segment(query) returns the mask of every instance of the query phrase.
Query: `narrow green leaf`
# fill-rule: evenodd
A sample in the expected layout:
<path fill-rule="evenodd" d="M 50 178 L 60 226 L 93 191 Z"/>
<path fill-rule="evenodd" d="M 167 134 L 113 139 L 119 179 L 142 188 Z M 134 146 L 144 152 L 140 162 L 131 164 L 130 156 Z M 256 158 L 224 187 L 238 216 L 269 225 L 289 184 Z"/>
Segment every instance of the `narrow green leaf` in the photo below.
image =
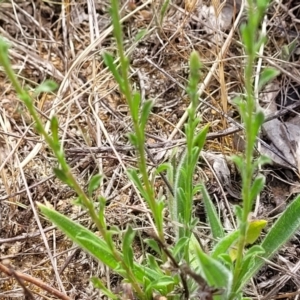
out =
<path fill-rule="evenodd" d="M 106 228 L 105 210 L 106 206 L 106 198 L 102 197 L 104 196 L 99 196 L 98 199 L 99 206 L 98 207 L 98 218 L 102 228 Z"/>
<path fill-rule="evenodd" d="M 156 174 L 158 174 L 165 171 L 169 171 L 173 169 L 173 167 L 171 163 L 165 162 L 167 163 L 163 163 L 159 165 L 156 169 Z"/>
<path fill-rule="evenodd" d="M 193 147 L 192 149 L 190 164 L 191 165 L 187 166 L 189 169 L 190 173 L 194 173 L 197 163 L 199 159 L 201 149 L 197 147 Z M 192 182 L 190 179 L 191 183 L 192 185 Z"/>
<path fill-rule="evenodd" d="M 130 65 L 130 61 L 128 57 L 126 55 L 123 59 L 123 63 L 126 69 L 128 70 Z"/>
<path fill-rule="evenodd" d="M 187 185 L 191 183 L 189 181 L 188 183 L 187 168 L 187 163 L 186 159 L 181 163 L 183 164 L 179 165 L 178 170 L 175 175 L 176 178 L 175 183 L 175 189 L 179 188 L 180 187 L 186 190 Z"/>
<path fill-rule="evenodd" d="M 34 127 L 38 134 L 43 135 L 43 127 L 41 124 L 37 123 L 36 123 L 35 122 Z M 30 102 L 29 102 L 27 103 L 32 103 Z"/>
<path fill-rule="evenodd" d="M 254 257 L 258 255 L 261 255 L 266 252 L 265 251 L 261 245 L 255 245 L 251 247 L 247 250 L 247 251 L 244 257 L 244 259 L 247 259 L 249 257 Z M 249 269 L 247 268 L 246 268 L 247 270 Z"/>
<path fill-rule="evenodd" d="M 272 164 L 272 162 L 270 158 L 266 156 L 262 155 L 258 157 L 257 160 L 256 159 L 253 163 L 254 169 L 259 168 L 257 167 L 262 166 L 266 164 Z"/>
<path fill-rule="evenodd" d="M 138 42 L 143 39 L 143 38 L 147 33 L 147 29 L 141 29 L 136 35 L 134 39 L 135 42 Z"/>
<path fill-rule="evenodd" d="M 261 174 L 255 178 L 253 183 L 251 187 L 250 194 L 251 203 L 263 189 L 265 185 L 265 177 Z"/>
<path fill-rule="evenodd" d="M 72 203 L 74 205 L 80 206 L 85 208 L 85 206 L 83 200 L 82 201 L 82 196 L 79 196 L 73 200 Z"/>
<path fill-rule="evenodd" d="M 220 240 L 217 243 L 214 247 L 211 253 L 211 257 L 213 258 L 217 258 L 221 255 L 227 252 L 232 245 L 236 242 L 239 236 L 239 231 L 237 230 L 229 234 L 228 234 L 225 236 Z"/>
<path fill-rule="evenodd" d="M 228 253 L 224 253 L 219 255 L 218 260 L 223 263 L 224 267 L 225 265 L 229 270 L 233 271 L 233 269 L 234 265 L 232 260 L 229 254 Z"/>
<path fill-rule="evenodd" d="M 163 211 L 165 206 L 165 202 L 164 201 L 160 199 L 161 200 L 156 200 L 156 204 L 153 208 L 151 205 L 151 211 L 152 209 L 153 216 L 157 223 L 160 228 L 163 228 Z"/>
<path fill-rule="evenodd" d="M 123 87 L 123 80 L 115 65 L 113 56 L 106 52 L 104 53 L 103 54 L 103 59 L 105 64 L 109 69 L 113 75 L 115 79 L 119 85 L 120 88 Z"/>
<path fill-rule="evenodd" d="M 146 260 L 147 262 L 147 266 L 156 272 L 157 272 L 157 277 L 163 275 L 163 272 L 161 266 L 158 265 L 158 261 L 159 261 L 157 257 L 155 257 L 152 255 L 148 253 L 146 255 L 147 259 Z"/>
<path fill-rule="evenodd" d="M 160 11 L 160 25 L 162 25 L 164 16 L 165 16 L 167 9 L 169 6 L 169 4 L 170 0 L 164 0 L 163 4 Z"/>
<path fill-rule="evenodd" d="M 139 191 L 146 200 L 148 200 L 148 196 L 145 191 L 141 181 L 136 170 L 130 169 L 127 172 L 127 173 L 129 177 L 133 182 L 138 189 Z"/>
<path fill-rule="evenodd" d="M 7 41 L 6 43 L 6 40 L 2 37 L 0 37 L 0 61 L 1 65 L 6 65 L 8 63 L 9 65 L 9 59 L 8 52 L 9 46 Z"/>
<path fill-rule="evenodd" d="M 247 52 L 252 54 L 253 52 L 254 47 L 253 42 L 252 34 L 253 34 L 247 25 L 243 24 L 241 26 L 241 31 L 243 42 L 243 46 L 244 44 L 245 49 L 247 49 Z"/>
<path fill-rule="evenodd" d="M 167 286 L 172 284 L 173 285 L 176 283 L 175 278 L 176 280 L 176 276 L 173 277 L 169 276 L 161 276 L 152 282 L 148 288 L 156 289 L 157 290 L 163 292 L 161 293 L 166 293 L 167 291 Z"/>
<path fill-rule="evenodd" d="M 94 176 L 93 176 L 90 181 L 88 185 L 88 191 L 89 197 L 91 197 L 93 192 L 99 187 L 101 182 L 103 178 L 103 176 L 99 174 L 98 174 Z"/>
<path fill-rule="evenodd" d="M 162 255 L 161 250 L 156 241 L 152 239 L 145 239 L 144 242 L 157 253 L 159 254 L 160 257 Z"/>
<path fill-rule="evenodd" d="M 294 52 L 296 48 L 298 43 L 298 39 L 296 37 L 290 44 L 286 45 L 283 46 L 281 50 L 281 59 L 287 62 L 289 62 L 291 56 Z"/>
<path fill-rule="evenodd" d="M 199 124 L 201 120 L 199 117 L 197 117 L 193 114 L 194 121 L 193 119 L 192 124 L 192 128 L 196 129 Z M 208 126 L 210 124 L 206 124 L 204 128 Z"/>
<path fill-rule="evenodd" d="M 72 184 L 65 172 L 61 169 L 57 168 L 53 168 L 53 169 L 55 176 L 63 182 L 67 184 L 68 186 L 72 187 Z"/>
<path fill-rule="evenodd" d="M 204 145 L 206 140 L 206 136 L 210 126 L 208 123 L 206 126 L 204 126 L 194 139 L 193 142 L 193 146 L 197 146 L 201 151 Z"/>
<path fill-rule="evenodd" d="M 236 155 L 232 155 L 231 158 L 231 160 L 235 163 L 237 167 L 240 172 L 242 171 L 244 166 L 244 162 L 242 157 Z"/>
<path fill-rule="evenodd" d="M 185 204 L 187 200 L 186 201 L 186 196 L 184 191 L 180 186 L 179 188 L 175 188 L 174 207 L 171 213 L 172 220 L 174 223 L 174 227 L 177 237 L 180 238 L 185 236 L 185 232 L 184 225 L 182 226 L 177 225 L 180 224 L 187 224 L 186 221 L 189 222 L 189 220 L 186 220 L 185 217 L 187 209 Z"/>
<path fill-rule="evenodd" d="M 199 71 L 202 66 L 201 60 L 198 52 L 197 51 L 193 51 L 190 56 L 189 60 L 190 78 L 195 78 L 197 82 L 200 78 L 200 76 Z"/>
<path fill-rule="evenodd" d="M 32 117 L 35 112 L 36 114 L 36 107 L 34 105 L 34 101 L 30 95 L 28 94 L 26 90 L 23 90 L 21 94 L 18 93 L 18 97 L 23 101 L 31 115 Z M 39 123 L 42 125 L 44 125 L 41 122 Z M 37 125 L 36 123 L 35 125 Z"/>
<path fill-rule="evenodd" d="M 109 11 L 111 15 L 113 26 L 113 30 L 114 36 L 117 42 L 117 44 L 118 46 L 123 43 L 122 30 L 120 19 L 120 14 L 119 1 L 117 0 L 112 0 L 111 3 L 111 7 L 109 10 Z"/>
<path fill-rule="evenodd" d="M 264 44 L 266 44 L 267 40 L 266 36 L 263 36 L 261 35 L 258 40 L 254 43 L 254 48 L 255 52 L 259 52 L 260 47 Z"/>
<path fill-rule="evenodd" d="M 234 283 L 233 291 L 234 290 L 240 291 L 239 290 L 241 286 L 244 286 L 247 282 L 247 274 L 250 268 L 251 269 L 254 265 L 255 258 L 259 255 L 261 255 L 264 253 L 264 249 L 260 246 L 259 245 L 255 245 L 248 249 L 248 250 L 243 258 L 241 271 L 239 275 L 238 281 Z"/>
<path fill-rule="evenodd" d="M 53 141 L 59 148 L 59 140 L 58 131 L 59 127 L 58 120 L 55 116 L 51 118 L 50 123 L 50 128 L 52 135 Z"/>
<path fill-rule="evenodd" d="M 148 100 L 143 103 L 141 112 L 140 121 L 140 127 L 144 130 L 146 124 L 148 120 L 151 110 L 153 106 L 153 101 L 149 100 Z"/>
<path fill-rule="evenodd" d="M 264 69 L 260 76 L 258 85 L 258 89 L 259 91 L 268 83 L 279 75 L 281 73 L 276 69 L 267 67 L 267 68 Z"/>
<path fill-rule="evenodd" d="M 257 135 L 259 131 L 261 126 L 264 122 L 265 117 L 263 112 L 262 111 L 258 111 L 255 115 L 254 123 L 255 129 L 255 134 Z"/>
<path fill-rule="evenodd" d="M 135 92 L 133 95 L 132 99 L 131 112 L 131 116 L 133 120 L 137 122 L 139 118 L 139 113 L 141 101 L 141 96 L 139 92 Z"/>
<path fill-rule="evenodd" d="M 215 206 L 212 202 L 210 198 L 204 185 L 202 185 L 201 191 L 202 193 L 204 204 L 205 209 L 209 223 L 212 233 L 213 237 L 216 239 L 223 238 L 224 236 L 224 230 L 219 217 L 216 211 Z"/>
<path fill-rule="evenodd" d="M 116 269 L 117 263 L 111 252 L 104 241 L 93 233 L 81 225 L 75 222 L 63 215 L 54 210 L 47 207 L 41 204 L 38 205 L 43 214 L 61 230 L 74 242 L 93 256 L 104 263 L 112 269 Z"/>
<path fill-rule="evenodd" d="M 129 133 L 128 136 L 129 140 L 133 146 L 137 147 L 138 145 L 138 141 L 136 135 L 133 133 Z"/>
<path fill-rule="evenodd" d="M 37 95 L 43 92 L 50 93 L 48 92 L 52 92 L 56 90 L 58 86 L 57 83 L 52 80 L 46 80 L 38 86 L 34 91 L 34 95 Z"/>
<path fill-rule="evenodd" d="M 226 289 L 225 290 L 228 296 L 231 290 L 232 280 L 232 273 L 221 263 L 218 260 L 214 259 L 203 252 L 200 247 L 194 244 L 194 249 L 201 268 L 202 277 L 206 280 L 209 285 L 214 287 Z"/>
<path fill-rule="evenodd" d="M 176 211 L 176 220 L 173 221 L 182 221 L 182 218 L 184 214 L 185 209 L 184 204 L 185 204 L 187 199 L 186 200 L 186 195 L 183 188 L 179 187 L 178 187 L 175 193 L 175 198 L 177 210 Z"/>
<path fill-rule="evenodd" d="M 129 266 L 131 270 L 133 267 L 134 256 L 132 247 L 132 243 L 135 235 L 135 230 L 134 232 L 131 226 L 128 226 L 123 239 L 122 244 L 124 260 L 128 267 Z"/>
<path fill-rule="evenodd" d="M 183 237 L 179 239 L 176 243 L 172 251 L 172 255 L 176 258 L 178 254 L 178 253 L 182 253 L 182 255 L 179 256 L 181 257 L 183 256 L 183 250 L 187 243 L 188 243 L 189 239 L 190 238 L 184 237 Z"/>
<path fill-rule="evenodd" d="M 202 192 L 201 191 L 202 184 L 198 184 L 194 186 L 193 191 L 193 195 L 197 194 L 198 192 Z"/>
<path fill-rule="evenodd" d="M 190 133 L 195 133 L 193 132 L 192 132 L 190 127 L 189 124 L 185 123 L 187 124 L 184 124 L 184 131 L 186 135 L 186 138 L 187 140 L 189 136 L 194 136 Z M 194 117 L 193 116 L 193 113 L 192 108 L 190 108 L 187 110 L 189 117 L 190 118 Z"/>
<path fill-rule="evenodd" d="M 86 228 L 65 216 L 54 210 L 49 208 L 42 204 L 38 204 L 39 207 L 42 213 L 64 233 L 75 243 L 82 249 L 91 255 L 96 259 L 102 262 L 112 270 L 116 271 L 119 265 L 106 243 L 102 239 Z M 137 280 L 141 283 L 144 281 L 144 277 L 147 276 L 150 280 L 154 280 L 157 276 L 156 272 L 152 271 L 151 269 L 144 266 L 141 266 L 135 263 L 132 270 Z M 121 258 L 123 254 L 118 253 Z M 123 270 L 121 276 L 124 273 Z"/>
<path fill-rule="evenodd" d="M 152 281 L 150 280 L 146 277 L 145 277 L 143 281 L 143 290 L 146 295 L 146 299 L 152 299 L 153 295 L 153 291 L 150 286 Z"/>
<path fill-rule="evenodd" d="M 242 219 L 243 211 L 241 207 L 242 206 L 236 205 L 234 207 L 234 211 L 237 218 L 238 224 L 240 223 Z"/>
<path fill-rule="evenodd" d="M 94 287 L 101 290 L 102 293 L 108 297 L 108 299 L 117 300 L 119 300 L 119 297 L 113 294 L 110 290 L 106 288 L 105 284 L 97 277 L 91 277 L 91 281 Z"/>

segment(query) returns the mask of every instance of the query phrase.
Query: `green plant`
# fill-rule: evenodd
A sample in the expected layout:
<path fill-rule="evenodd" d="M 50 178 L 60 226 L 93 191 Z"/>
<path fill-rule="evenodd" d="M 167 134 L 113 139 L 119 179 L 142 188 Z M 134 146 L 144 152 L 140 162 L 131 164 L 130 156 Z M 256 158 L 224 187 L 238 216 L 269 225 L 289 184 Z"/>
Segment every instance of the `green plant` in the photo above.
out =
<path fill-rule="evenodd" d="M 174 194 L 168 193 L 168 202 L 171 220 L 175 225 L 175 244 L 171 247 L 166 247 L 163 218 L 163 210 L 166 205 L 162 199 L 156 199 L 153 184 L 148 175 L 146 157 L 144 148 L 145 140 L 145 128 L 152 106 L 152 101 L 141 102 L 140 93 L 132 91 L 129 79 L 129 61 L 125 54 L 119 15 L 118 0 L 112 0 L 111 12 L 120 66 L 117 67 L 112 56 L 108 53 L 104 54 L 103 59 L 117 82 L 128 103 L 133 125 L 133 133 L 129 133 L 129 139 L 136 149 L 138 158 L 138 169 L 128 170 L 128 175 L 151 210 L 155 227 L 153 237 L 146 241 L 151 248 L 156 251 L 157 255 L 147 254 L 142 264 L 135 261 L 131 245 L 135 237 L 135 230 L 129 226 L 124 232 L 114 226 L 107 230 L 105 215 L 105 199 L 101 196 L 93 202 L 92 193 L 101 184 L 102 176 L 98 175 L 94 176 L 89 183 L 87 194 L 80 186 L 71 172 L 59 140 L 58 123 L 56 118 L 51 118 L 51 134 L 47 133 L 27 91 L 21 87 L 8 59 L 8 47 L 4 41 L 0 39 L 0 63 L 18 94 L 33 118 L 37 132 L 41 135 L 52 150 L 57 159 L 59 167 L 54 169 L 56 176 L 71 187 L 78 195 L 76 203 L 88 211 L 90 217 L 100 233 L 100 237 L 88 229 L 45 205 L 39 204 L 41 212 L 69 237 L 74 242 L 95 258 L 103 263 L 129 283 L 138 299 L 152 299 L 153 295 L 158 293 L 171 299 L 180 299 L 183 294 L 185 299 L 194 298 L 203 294 L 214 299 L 242 299 L 242 291 L 244 287 L 264 263 L 265 259 L 269 259 L 294 233 L 300 225 L 300 197 L 296 198 L 274 224 L 260 244 L 252 245 L 258 237 L 265 221 L 260 219 L 257 223 L 249 221 L 249 215 L 252 209 L 253 201 L 266 184 L 262 175 L 255 176 L 258 166 L 268 161 L 265 157 L 254 158 L 256 139 L 264 119 L 262 112 L 256 110 L 253 90 L 252 79 L 257 50 L 264 41 L 264 37 L 257 37 L 259 24 L 268 4 L 268 0 L 259 0 L 256 7 L 253 1 L 249 0 L 248 23 L 242 29 L 243 42 L 247 56 L 245 71 L 245 97 L 236 100 L 245 127 L 246 147 L 244 157 L 233 157 L 242 177 L 242 206 L 236 206 L 235 213 L 238 223 L 238 229 L 227 234 L 203 184 L 194 186 L 193 177 L 200 153 L 204 144 L 208 127 L 198 130 L 200 120 L 196 116 L 198 101 L 197 86 L 200 79 L 200 59 L 196 52 L 192 53 L 190 59 L 190 74 L 187 92 L 191 100 L 191 104 L 188 113 L 189 118 L 185 126 L 186 140 L 186 149 L 177 167 L 169 163 L 158 166 L 157 172 L 167 171 L 170 182 L 173 186 Z M 192 214 L 193 200 L 195 193 L 201 191 L 212 235 L 215 241 L 210 252 L 205 254 L 194 232 L 197 221 Z M 121 298 L 105 287 L 99 278 L 92 278 L 93 284 L 111 299 Z M 261 86 L 278 74 L 274 70 L 266 69 L 261 75 Z M 36 89 L 36 93 L 54 90 L 55 86 L 52 82 L 46 82 Z M 117 248 L 114 241 L 118 237 L 122 241 L 121 248 Z"/>

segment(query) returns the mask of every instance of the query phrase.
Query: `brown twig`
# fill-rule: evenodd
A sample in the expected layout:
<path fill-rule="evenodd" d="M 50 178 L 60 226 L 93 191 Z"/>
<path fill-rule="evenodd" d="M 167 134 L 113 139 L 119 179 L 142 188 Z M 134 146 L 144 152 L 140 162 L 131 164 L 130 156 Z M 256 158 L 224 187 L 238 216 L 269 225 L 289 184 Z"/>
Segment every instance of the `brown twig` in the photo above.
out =
<path fill-rule="evenodd" d="M 35 298 L 29 289 L 25 286 L 24 282 L 20 276 L 18 276 L 17 272 L 13 269 L 11 265 L 7 264 L 7 267 L 11 275 L 9 276 L 13 276 L 21 287 L 23 288 L 25 299 L 35 300 Z"/>
<path fill-rule="evenodd" d="M 29 275 L 16 271 L 10 266 L 8 267 L 0 263 L 0 270 L 4 273 L 9 276 L 13 276 L 18 282 L 20 285 L 20 282 L 25 281 L 29 282 L 37 286 L 63 300 L 71 300 L 71 298 L 52 287 L 46 284 L 40 280 Z M 21 285 L 23 287 L 24 285 L 25 284 Z"/>

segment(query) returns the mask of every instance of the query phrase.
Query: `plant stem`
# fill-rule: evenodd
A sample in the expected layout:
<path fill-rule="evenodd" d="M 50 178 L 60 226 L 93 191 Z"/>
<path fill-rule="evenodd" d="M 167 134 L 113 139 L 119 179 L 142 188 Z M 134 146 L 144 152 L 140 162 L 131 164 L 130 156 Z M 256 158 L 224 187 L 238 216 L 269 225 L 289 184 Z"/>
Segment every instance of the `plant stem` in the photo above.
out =
<path fill-rule="evenodd" d="M 245 160 L 244 167 L 242 171 L 242 192 L 243 206 L 242 217 L 239 229 L 240 233 L 237 249 L 237 254 L 234 271 L 234 278 L 233 282 L 237 282 L 242 268 L 243 253 L 246 245 L 246 237 L 249 224 L 248 218 L 252 208 L 251 190 L 254 172 L 253 161 L 257 132 L 253 128 L 253 124 L 255 121 L 255 103 L 252 78 L 256 55 L 256 44 L 257 46 L 256 36 L 259 22 L 257 17 L 254 14 L 254 5 L 253 0 L 248 0 L 248 23 L 246 26 L 244 34 L 248 36 L 243 39 L 249 39 L 245 43 L 245 51 L 247 55 L 245 70 L 245 80 L 246 102 L 241 114 L 245 125 L 246 146 L 245 153 Z"/>
<path fill-rule="evenodd" d="M 117 45 L 121 71 L 122 83 L 120 87 L 121 91 L 124 95 L 128 103 L 133 123 L 134 131 L 136 135 L 137 145 L 136 145 L 139 156 L 139 161 L 138 166 L 143 179 L 143 182 L 148 199 L 148 204 L 150 208 L 153 213 L 155 224 L 157 228 L 158 236 L 164 244 L 165 239 L 164 238 L 162 218 L 159 214 L 155 197 L 154 190 L 148 176 L 147 168 L 147 164 L 144 147 L 145 143 L 145 136 L 142 128 L 141 128 L 137 114 L 135 112 L 135 105 L 138 104 L 134 102 L 128 72 L 129 63 L 124 50 L 122 34 L 122 30 L 120 22 L 118 0 L 111 0 L 112 6 L 111 10 L 114 33 Z"/>
<path fill-rule="evenodd" d="M 44 137 L 45 140 L 54 153 L 60 164 L 62 170 L 68 179 L 72 187 L 83 203 L 85 207 L 86 207 L 91 218 L 96 225 L 99 231 L 106 242 L 115 258 L 122 266 L 127 273 L 130 281 L 134 289 L 139 296 L 139 299 L 144 299 L 144 293 L 141 289 L 132 271 L 124 262 L 122 258 L 111 242 L 109 244 L 106 228 L 104 228 L 99 220 L 92 201 L 90 200 L 77 182 L 65 158 L 64 152 L 58 147 L 56 143 L 46 131 L 42 122 L 38 115 L 33 103 L 33 101 L 28 93 L 23 89 L 12 68 L 8 56 L 8 48 L 4 41 L 0 40 L 0 63 L 3 67 L 8 77 L 20 98 L 27 108 L 34 121 L 39 134 Z"/>

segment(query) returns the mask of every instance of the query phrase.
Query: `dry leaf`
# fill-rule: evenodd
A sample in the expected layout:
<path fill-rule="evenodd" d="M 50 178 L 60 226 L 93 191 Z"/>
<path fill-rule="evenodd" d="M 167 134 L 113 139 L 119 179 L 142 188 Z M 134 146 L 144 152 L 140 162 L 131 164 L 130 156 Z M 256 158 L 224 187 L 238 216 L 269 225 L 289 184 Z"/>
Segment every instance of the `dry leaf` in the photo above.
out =
<path fill-rule="evenodd" d="M 185 0 L 185 10 L 188 12 L 193 12 L 196 7 L 198 3 L 198 0 Z"/>

